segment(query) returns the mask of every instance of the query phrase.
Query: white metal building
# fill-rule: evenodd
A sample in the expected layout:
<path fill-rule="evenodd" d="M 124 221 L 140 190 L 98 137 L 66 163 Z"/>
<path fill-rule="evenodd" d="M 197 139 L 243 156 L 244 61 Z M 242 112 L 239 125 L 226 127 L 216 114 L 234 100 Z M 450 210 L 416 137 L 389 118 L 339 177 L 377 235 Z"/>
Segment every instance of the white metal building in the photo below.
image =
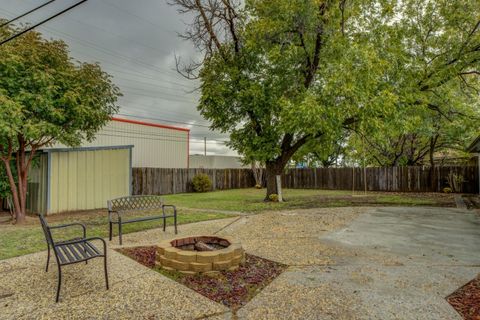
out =
<path fill-rule="evenodd" d="M 103 128 L 96 135 L 95 140 L 89 143 L 85 143 L 80 147 L 105 147 L 133 145 L 132 154 L 132 167 L 173 168 L 189 168 L 189 141 L 190 129 L 177 127 L 150 122 L 140 121 L 115 117 Z M 62 147 L 58 145 L 56 147 Z"/>
<path fill-rule="evenodd" d="M 190 155 L 190 168 L 218 169 L 223 169 L 246 168 L 250 168 L 250 165 L 245 165 L 241 162 L 241 158 L 237 156 L 232 156 L 210 155 Z"/>

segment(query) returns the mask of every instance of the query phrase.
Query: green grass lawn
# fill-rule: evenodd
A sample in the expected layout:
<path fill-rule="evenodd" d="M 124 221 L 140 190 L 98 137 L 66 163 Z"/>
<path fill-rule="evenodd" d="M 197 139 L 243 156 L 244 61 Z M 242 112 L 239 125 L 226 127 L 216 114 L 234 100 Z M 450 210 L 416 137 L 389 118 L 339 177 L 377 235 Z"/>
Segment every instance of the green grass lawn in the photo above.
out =
<path fill-rule="evenodd" d="M 16 226 L 8 224 L 0 225 L 0 260 L 36 252 L 46 249 L 46 244 L 44 236 L 37 218 L 29 217 L 27 225 L 22 225 Z M 96 236 L 104 238 L 108 238 L 108 224 L 107 213 L 103 211 L 86 211 L 88 212 L 72 213 L 70 217 L 67 213 L 57 216 L 46 217 L 50 225 L 61 224 L 75 222 L 81 222 L 85 224 L 87 229 L 87 237 L 91 237 Z M 195 212 L 184 210 L 179 210 L 178 217 L 178 223 L 181 224 L 232 217 L 232 215 L 208 212 Z M 160 220 L 154 220 L 123 225 L 123 234 L 161 227 L 163 222 Z M 53 230 L 53 236 L 55 240 L 67 239 L 83 235 L 80 227 L 69 228 Z M 173 224 L 172 217 L 166 220 L 168 226 Z M 116 235 L 118 229 L 114 229 L 114 235 Z"/>
<path fill-rule="evenodd" d="M 284 189 L 285 202 L 279 203 L 264 202 L 265 190 L 258 190 L 252 188 L 210 192 L 206 193 L 189 193 L 163 196 L 167 203 L 179 206 L 179 224 L 232 217 L 232 215 L 213 210 L 248 213 L 256 213 L 269 210 L 279 210 L 355 206 L 415 206 L 419 205 L 436 206 L 454 206 L 453 196 L 444 194 L 383 193 L 371 192 L 365 195 L 360 192 L 352 196 L 351 191 Z M 29 217 L 27 225 L 15 226 L 7 224 L 0 224 L 0 260 L 47 249 L 45 240 L 36 217 Z M 81 222 L 87 224 L 87 236 L 98 236 L 106 238 L 108 234 L 108 225 L 107 214 L 105 210 L 68 213 L 49 216 L 47 219 L 51 225 L 73 222 Z M 142 222 L 124 225 L 124 234 L 159 227 L 163 223 L 159 220 Z M 57 239 L 64 239 L 79 236 L 80 229 L 60 229 L 53 235 Z M 172 222 L 170 218 L 169 226 Z"/>
<path fill-rule="evenodd" d="M 360 192 L 353 196 L 351 191 L 325 190 L 299 189 L 284 189 L 284 196 L 285 202 L 281 203 L 264 202 L 265 193 L 265 189 L 257 190 L 259 189 L 239 189 L 201 193 L 189 193 L 172 195 L 168 195 L 164 197 L 166 201 L 179 207 L 190 208 L 224 210 L 251 213 L 255 213 L 267 210 L 282 210 L 300 208 L 331 207 L 356 206 L 363 205 L 367 206 L 372 205 L 394 205 L 413 206 L 417 205 L 440 206 L 448 206 L 454 204 L 451 195 L 435 194 L 384 193 L 370 192 L 366 195 Z"/>

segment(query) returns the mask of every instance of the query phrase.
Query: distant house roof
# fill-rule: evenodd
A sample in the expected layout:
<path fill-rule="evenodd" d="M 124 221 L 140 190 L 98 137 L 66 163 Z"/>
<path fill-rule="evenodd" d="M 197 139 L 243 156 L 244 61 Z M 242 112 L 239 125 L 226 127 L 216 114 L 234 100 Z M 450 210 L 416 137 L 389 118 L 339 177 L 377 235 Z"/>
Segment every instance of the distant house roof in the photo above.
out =
<path fill-rule="evenodd" d="M 472 153 L 480 153 L 480 136 L 478 136 L 470 145 L 467 149 L 466 151 Z"/>

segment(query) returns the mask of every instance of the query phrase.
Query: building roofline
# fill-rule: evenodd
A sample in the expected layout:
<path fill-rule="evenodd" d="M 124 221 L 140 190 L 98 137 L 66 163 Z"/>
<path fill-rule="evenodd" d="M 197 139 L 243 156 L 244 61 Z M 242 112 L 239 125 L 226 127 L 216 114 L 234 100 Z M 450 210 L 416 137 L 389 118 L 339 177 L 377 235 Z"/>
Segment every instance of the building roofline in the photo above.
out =
<path fill-rule="evenodd" d="M 129 123 L 142 125 L 167 129 L 175 130 L 179 131 L 190 132 L 190 129 L 186 128 L 172 126 L 149 122 L 135 120 L 129 119 L 124 118 L 112 117 L 112 120 L 115 121 Z"/>
<path fill-rule="evenodd" d="M 134 145 L 121 145 L 117 146 L 104 146 L 84 147 L 72 147 L 68 148 L 68 147 L 57 148 L 41 149 L 41 151 L 45 153 L 58 152 L 65 152 L 86 151 L 106 150 L 125 149 L 130 149 L 134 148 Z"/>

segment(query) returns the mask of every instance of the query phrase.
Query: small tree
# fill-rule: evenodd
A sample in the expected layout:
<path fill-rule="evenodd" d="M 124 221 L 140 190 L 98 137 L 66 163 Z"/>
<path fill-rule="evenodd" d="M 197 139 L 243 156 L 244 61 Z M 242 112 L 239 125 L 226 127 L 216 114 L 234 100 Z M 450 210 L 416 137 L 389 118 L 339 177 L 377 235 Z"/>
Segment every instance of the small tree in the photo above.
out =
<path fill-rule="evenodd" d="M 44 40 L 38 32 L 30 32 L 0 47 L 0 159 L 7 177 L 14 209 L 15 223 L 24 223 L 26 211 L 27 180 L 29 169 L 37 151 L 41 148 L 57 142 L 70 146 L 77 146 L 84 140 L 92 140 L 95 133 L 118 111 L 115 103 L 120 93 L 118 88 L 112 83 L 109 75 L 102 71 L 98 64 L 74 63 L 69 56 L 67 45 L 62 41 Z M 3 37 L 15 32 L 14 28 L 2 28 L 0 33 Z"/>

